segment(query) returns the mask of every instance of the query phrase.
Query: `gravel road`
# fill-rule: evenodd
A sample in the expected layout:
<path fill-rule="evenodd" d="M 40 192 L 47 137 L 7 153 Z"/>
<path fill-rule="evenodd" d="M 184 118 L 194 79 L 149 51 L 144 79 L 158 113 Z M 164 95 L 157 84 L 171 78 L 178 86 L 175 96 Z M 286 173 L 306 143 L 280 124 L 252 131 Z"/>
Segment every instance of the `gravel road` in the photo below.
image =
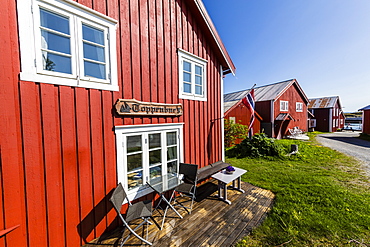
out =
<path fill-rule="evenodd" d="M 365 171 L 368 176 L 370 176 L 370 142 L 357 138 L 360 133 L 358 132 L 353 132 L 345 131 L 343 132 L 337 132 L 325 134 L 318 135 L 316 138 L 318 142 L 319 142 L 323 145 L 343 153 L 352 156 L 357 159 L 363 162 L 363 166 Z"/>

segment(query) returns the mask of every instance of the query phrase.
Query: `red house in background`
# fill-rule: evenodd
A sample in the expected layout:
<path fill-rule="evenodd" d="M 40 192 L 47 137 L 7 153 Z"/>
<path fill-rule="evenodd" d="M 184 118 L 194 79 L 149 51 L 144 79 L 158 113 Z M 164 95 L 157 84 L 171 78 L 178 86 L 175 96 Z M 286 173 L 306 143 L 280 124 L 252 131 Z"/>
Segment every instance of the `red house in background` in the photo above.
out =
<path fill-rule="evenodd" d="M 314 115 L 314 119 L 316 119 L 316 123 L 315 130 L 319 131 L 328 132 L 334 132 L 344 127 L 344 122 L 345 118 L 339 98 L 339 96 L 335 96 L 331 97 L 326 97 L 310 99 L 309 100 L 308 110 Z"/>
<path fill-rule="evenodd" d="M 0 246 L 78 246 L 99 236 L 105 231 L 117 226 L 116 215 L 108 200 L 110 193 L 119 182 L 123 183 L 131 198 L 153 199 L 153 194 L 142 188 L 146 180 L 159 173 L 176 172 L 179 162 L 195 163 L 202 167 L 223 159 L 223 86 L 222 79 L 225 74 L 234 73 L 235 68 L 204 7 L 201 0 L 156 1 L 152 0 L 85 0 L 81 1 L 59 0 L 0 0 L 2 7 L 0 33 L 1 44 L 0 103 L 2 109 L 0 135 L 1 192 L 0 203 L 0 230 L 6 229 L 4 237 L 0 239 Z"/>
<path fill-rule="evenodd" d="M 259 132 L 265 132 L 268 136 L 280 139 L 286 135 L 289 135 L 289 129 L 296 127 L 304 131 L 307 131 L 307 107 L 308 99 L 301 87 L 296 79 L 294 79 L 254 88 L 255 102 L 255 109 L 260 116 L 261 124 L 260 122 L 261 128 Z M 224 99 L 225 101 L 240 100 L 250 91 L 248 90 L 227 94 Z M 253 131 L 257 132 L 257 128 Z"/>
<path fill-rule="evenodd" d="M 251 117 L 251 112 L 249 108 L 245 106 L 242 100 L 249 92 L 249 90 L 239 92 L 224 94 L 224 118 L 230 120 L 234 121 L 235 123 L 239 123 L 248 126 L 250 125 Z M 260 115 L 255 111 L 255 117 L 253 125 L 253 133 L 259 133 L 261 128 L 261 123 L 262 119 Z M 243 140 L 236 140 L 234 144 L 238 144 Z"/>
<path fill-rule="evenodd" d="M 370 135 L 370 105 L 367 106 L 363 108 L 359 109 L 359 111 L 363 111 L 362 122 L 362 132 L 366 134 Z"/>

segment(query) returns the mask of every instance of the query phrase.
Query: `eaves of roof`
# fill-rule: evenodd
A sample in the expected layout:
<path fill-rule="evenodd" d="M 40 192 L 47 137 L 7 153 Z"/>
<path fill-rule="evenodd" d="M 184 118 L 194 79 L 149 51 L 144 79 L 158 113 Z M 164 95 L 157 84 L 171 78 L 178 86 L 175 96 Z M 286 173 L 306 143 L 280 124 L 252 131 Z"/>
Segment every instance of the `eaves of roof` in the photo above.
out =
<path fill-rule="evenodd" d="M 359 110 L 359 111 L 370 110 L 370 105 L 367 106 L 360 109 Z"/>
<path fill-rule="evenodd" d="M 213 40 L 213 44 L 216 46 L 219 53 L 219 57 L 223 59 L 221 64 L 223 69 L 224 74 L 232 73 L 234 76 L 236 68 L 227 51 L 214 25 L 202 1 L 200 0 L 193 0 L 188 2 L 190 7 L 192 7 L 197 10 L 198 14 L 199 14 L 198 18 L 201 19 L 204 25 L 201 26 L 206 26 L 208 31 L 209 31 L 209 35 L 212 39 Z"/>

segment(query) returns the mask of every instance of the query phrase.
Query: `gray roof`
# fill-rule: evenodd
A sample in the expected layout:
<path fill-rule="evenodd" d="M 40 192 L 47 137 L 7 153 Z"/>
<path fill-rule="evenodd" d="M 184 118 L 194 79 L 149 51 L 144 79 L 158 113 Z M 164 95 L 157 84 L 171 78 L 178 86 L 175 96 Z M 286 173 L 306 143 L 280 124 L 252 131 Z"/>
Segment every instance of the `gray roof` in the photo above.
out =
<path fill-rule="evenodd" d="M 291 85 L 295 82 L 297 83 L 297 86 L 302 93 L 304 97 L 308 100 L 302 89 L 300 87 L 295 79 L 290 79 L 292 80 L 288 80 L 263 86 L 253 88 L 255 89 L 255 94 L 254 92 L 256 102 L 263 101 L 275 100 L 277 98 Z M 248 90 L 244 90 L 236 92 L 225 94 L 224 95 L 224 102 L 234 101 L 242 99 L 251 89 L 246 89 Z"/>
<path fill-rule="evenodd" d="M 224 113 L 225 113 L 232 107 L 241 100 L 234 100 L 236 101 L 232 101 L 224 102 Z"/>
<path fill-rule="evenodd" d="M 248 94 L 251 89 L 246 89 L 248 90 L 244 90 L 236 92 L 224 94 L 224 102 L 238 101 L 240 100 Z"/>
<path fill-rule="evenodd" d="M 370 105 L 367 106 L 360 109 L 358 110 L 361 111 L 366 110 L 370 110 Z"/>
<path fill-rule="evenodd" d="M 267 85 L 266 86 L 256 87 L 255 90 L 255 101 L 267 101 L 276 99 L 286 88 L 292 84 L 294 80 L 292 79 L 293 80 L 289 80 L 276 83 Z"/>
<path fill-rule="evenodd" d="M 339 102 L 339 96 L 334 96 L 330 97 L 326 97 L 309 99 L 309 103 L 308 107 L 309 109 L 326 108 L 333 108 L 335 105 L 338 100 Z"/>

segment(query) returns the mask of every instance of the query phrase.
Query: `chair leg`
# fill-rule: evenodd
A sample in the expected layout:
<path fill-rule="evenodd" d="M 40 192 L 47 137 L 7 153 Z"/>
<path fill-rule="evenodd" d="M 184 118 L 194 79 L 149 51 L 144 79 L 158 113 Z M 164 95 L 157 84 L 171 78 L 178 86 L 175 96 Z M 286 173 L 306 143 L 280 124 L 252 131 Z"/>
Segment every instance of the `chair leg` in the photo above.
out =
<path fill-rule="evenodd" d="M 147 217 L 144 221 L 138 225 L 138 226 L 133 229 L 128 226 L 126 222 L 124 222 L 124 224 L 129 231 L 135 236 L 142 241 L 149 245 L 152 245 L 152 243 L 147 240 L 143 238 L 135 232 L 139 227 L 146 223 L 147 223 L 148 219 Z M 121 247 L 123 246 L 123 245 L 128 239 L 130 235 L 130 233 L 126 238 L 121 244 Z"/>

